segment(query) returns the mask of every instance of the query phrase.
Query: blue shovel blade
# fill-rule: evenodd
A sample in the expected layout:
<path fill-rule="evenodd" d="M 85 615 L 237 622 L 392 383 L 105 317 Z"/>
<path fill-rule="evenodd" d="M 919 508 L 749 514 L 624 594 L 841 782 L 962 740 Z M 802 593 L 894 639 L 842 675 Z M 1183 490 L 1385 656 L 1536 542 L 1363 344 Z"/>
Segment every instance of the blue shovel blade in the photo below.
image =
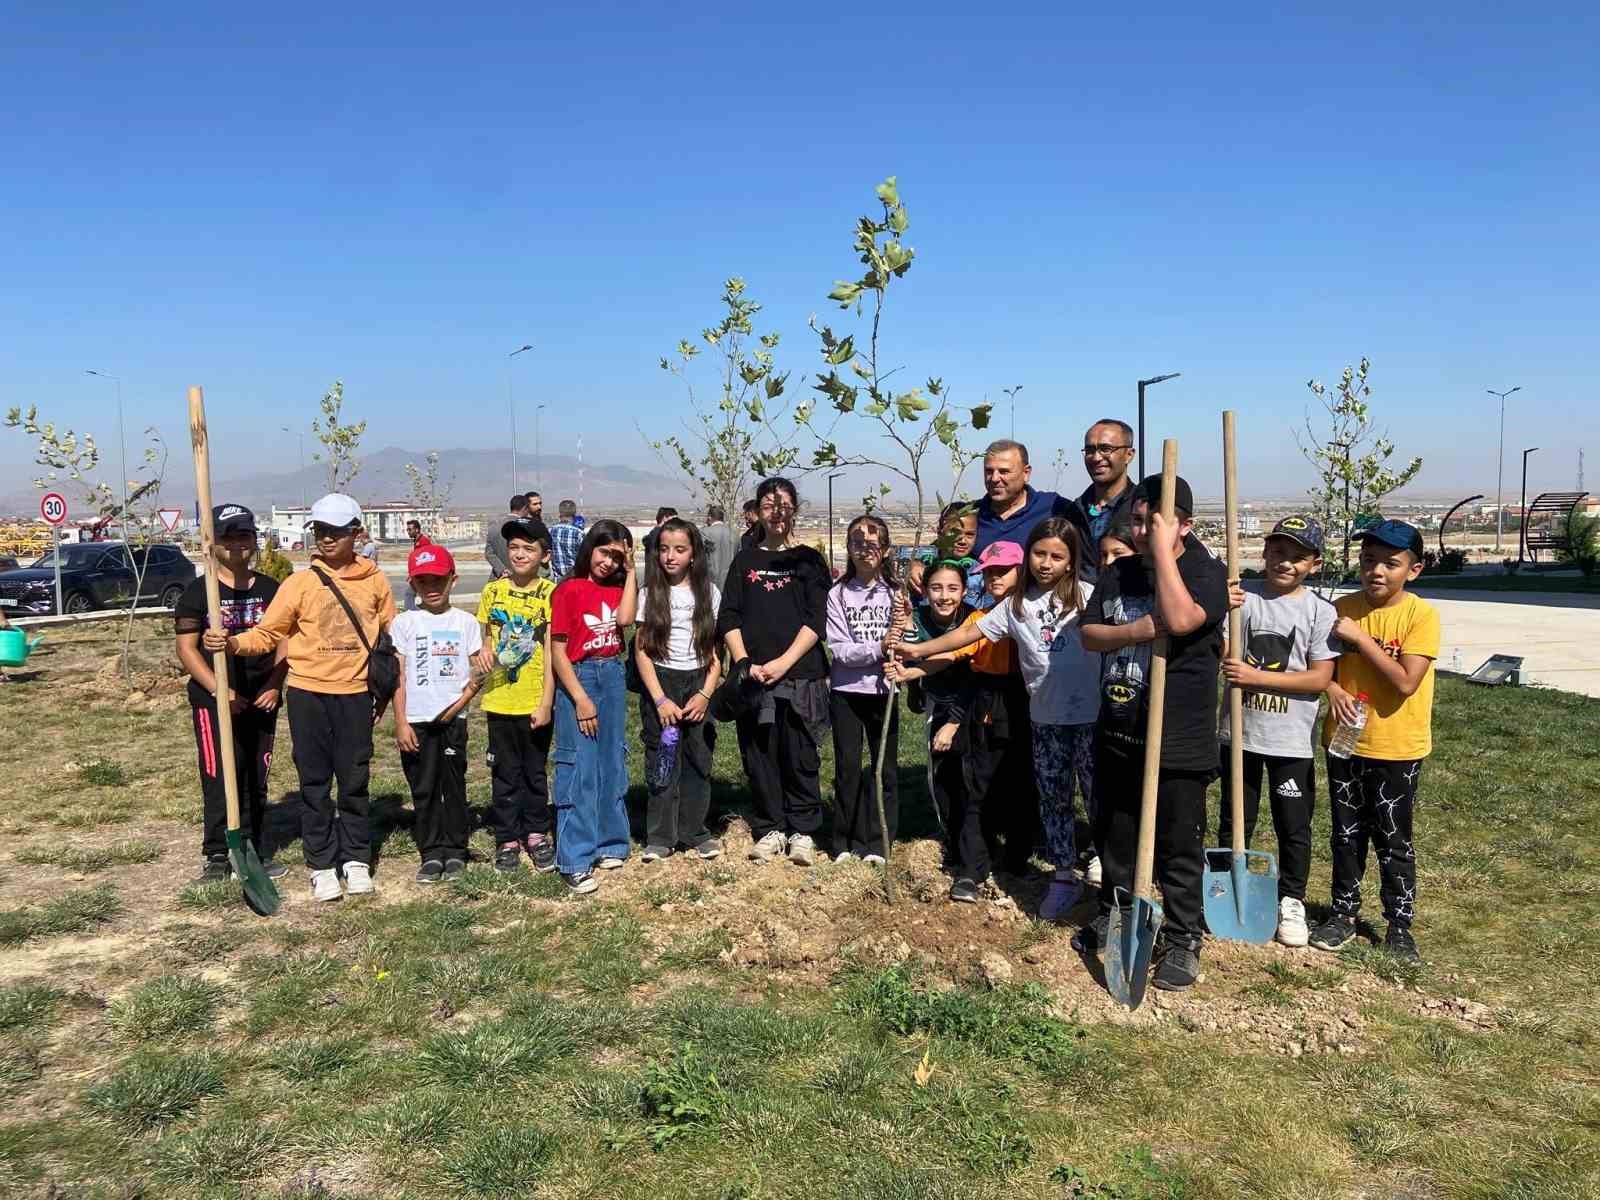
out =
<path fill-rule="evenodd" d="M 1133 898 L 1129 906 L 1127 894 L 1117 888 L 1110 916 L 1104 965 L 1109 992 L 1118 1002 L 1130 1009 L 1137 1009 L 1144 998 L 1154 946 L 1163 918 L 1163 911 L 1160 905 L 1149 899 Z"/>
<path fill-rule="evenodd" d="M 1264 852 L 1248 851 L 1236 856 L 1230 848 L 1208 848 L 1205 852 L 1205 869 L 1202 883 L 1205 919 L 1210 933 L 1216 937 L 1261 944 L 1270 941 L 1274 934 L 1277 920 L 1279 871 L 1275 857 Z"/>

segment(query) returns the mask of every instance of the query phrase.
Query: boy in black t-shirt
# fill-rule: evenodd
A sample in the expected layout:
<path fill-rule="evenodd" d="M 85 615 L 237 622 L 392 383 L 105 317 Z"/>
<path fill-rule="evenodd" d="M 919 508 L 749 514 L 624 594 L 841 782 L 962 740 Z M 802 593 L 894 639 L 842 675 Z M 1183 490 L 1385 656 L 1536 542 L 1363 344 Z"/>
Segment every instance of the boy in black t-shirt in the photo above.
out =
<path fill-rule="evenodd" d="M 190 676 L 188 692 L 197 747 L 203 804 L 202 868 L 199 883 L 228 879 L 230 868 L 226 840 L 226 803 L 220 759 L 221 751 L 211 656 L 202 649 L 199 638 L 209 623 L 204 575 L 190 583 L 175 607 L 176 652 L 180 663 Z M 242 825 L 261 854 L 269 878 L 281 878 L 286 872 L 262 842 L 269 772 L 286 663 L 276 659 L 229 656 L 230 706 Z M 252 512 L 240 505 L 224 504 L 213 508 L 215 535 L 213 551 L 219 582 L 221 620 L 226 634 L 235 635 L 257 625 L 279 587 L 275 579 L 253 572 L 250 564 L 256 550 L 256 528 Z"/>
<path fill-rule="evenodd" d="M 1225 567 L 1191 536 L 1193 501 L 1189 485 L 1179 477 L 1175 485 L 1175 522 L 1164 522 L 1160 513 L 1162 477 L 1149 476 L 1134 493 L 1129 510 L 1137 555 L 1115 561 L 1103 573 L 1079 622 L 1084 648 L 1103 652 L 1101 707 L 1098 721 L 1095 783 L 1096 845 L 1101 851 L 1103 877 L 1097 918 L 1074 939 L 1076 949 L 1095 951 L 1104 945 L 1114 888 L 1131 895 L 1141 799 L 1148 706 L 1147 684 L 1153 640 L 1162 633 L 1168 637 L 1168 661 L 1156 820 L 1155 877 L 1161 888 L 1164 916 L 1153 983 L 1164 990 L 1185 990 L 1196 981 L 1204 929 L 1203 898 L 1205 795 L 1217 768 L 1217 737 L 1214 717 L 1223 623 L 1229 604 Z"/>

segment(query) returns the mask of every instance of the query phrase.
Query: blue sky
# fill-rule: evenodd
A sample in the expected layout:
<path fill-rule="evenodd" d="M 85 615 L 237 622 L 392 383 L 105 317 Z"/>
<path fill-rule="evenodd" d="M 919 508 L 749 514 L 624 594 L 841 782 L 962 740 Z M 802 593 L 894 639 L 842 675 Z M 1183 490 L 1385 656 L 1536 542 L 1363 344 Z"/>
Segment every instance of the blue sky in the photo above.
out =
<path fill-rule="evenodd" d="M 132 428 L 156 420 L 180 448 L 185 385 L 207 386 L 218 476 L 293 465 L 297 448 L 279 425 L 307 425 L 328 382 L 343 377 L 350 413 L 370 420 L 369 446 L 486 446 L 506 441 L 506 352 L 535 343 L 515 365 L 527 454 L 532 404 L 544 401 L 544 447 L 647 465 L 633 422 L 667 433 L 681 398 L 655 360 L 712 319 L 722 279 L 746 276 L 796 383 L 817 366 L 810 313 L 844 324 L 824 293 L 855 268 L 849 232 L 883 175 L 899 176 L 919 257 L 885 320 L 886 355 L 914 379 L 942 375 L 960 402 L 998 401 L 996 429 L 1008 428 L 1001 387 L 1023 384 L 1015 422 L 1046 484 L 1055 447 L 1075 447 L 1090 417 L 1132 414 L 1135 378 L 1174 370 L 1183 377 L 1152 390 L 1152 436 L 1177 435 L 1197 491 L 1219 491 L 1217 411 L 1238 409 L 1246 491 L 1289 494 L 1302 474 L 1289 430 L 1306 408 L 1305 381 L 1370 355 L 1376 405 L 1402 448 L 1426 457 L 1425 492 L 1493 491 L 1496 403 L 1483 389 L 1519 386 L 1507 432 L 1509 483 L 1522 445 L 1538 444 L 1532 487 L 1571 487 L 1581 444 L 1600 477 L 1600 413 L 1589 377 L 1600 291 L 1600 100 L 1591 59 L 1600 24 L 1593 5 L 1252 6 L 908 6 L 898 24 L 858 7 L 786 6 L 774 13 L 639 6 L 278 5 L 239 16 L 216 5 L 8 5 L 0 70 L 0 404 L 28 404 L 111 439 L 111 389 L 84 368 L 121 375 Z M 23 439 L 0 430 L 0 470 L 22 471 Z"/>

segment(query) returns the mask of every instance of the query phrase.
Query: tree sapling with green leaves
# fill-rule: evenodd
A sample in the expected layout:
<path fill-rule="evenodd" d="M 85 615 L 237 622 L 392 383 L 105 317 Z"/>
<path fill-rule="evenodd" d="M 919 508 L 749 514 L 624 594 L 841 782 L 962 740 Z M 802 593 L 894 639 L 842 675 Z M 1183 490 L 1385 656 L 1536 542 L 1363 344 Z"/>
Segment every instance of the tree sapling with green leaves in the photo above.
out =
<path fill-rule="evenodd" d="M 916 252 L 901 240 L 909 227 L 909 217 L 899 194 L 896 178 L 891 176 L 875 188 L 880 214 L 858 218 L 853 245 L 865 270 L 858 280 L 837 282 L 827 298 L 860 317 L 869 309 L 870 323 L 865 346 L 858 346 L 855 333 L 840 334 L 812 319 L 827 370 L 813 386 L 823 400 L 809 400 L 797 406 L 794 419 L 817 439 L 811 469 L 868 468 L 903 479 L 915 496 L 913 550 L 920 545 L 925 525 L 928 484 L 925 472 L 927 457 L 936 445 L 948 453 L 955 474 L 974 458 L 961 448 L 960 433 L 964 427 L 983 430 L 989 423 L 992 406 L 986 403 L 967 409 L 955 407 L 941 378 L 929 377 L 923 386 L 897 391 L 890 383 L 901 367 L 886 367 L 880 343 L 886 301 L 892 281 L 905 278 Z M 841 421 L 849 414 L 860 416 L 886 449 L 877 453 L 841 449 L 835 436 Z M 885 890 L 890 904 L 896 899 L 893 871 L 893 846 L 886 841 Z M 816 431 L 815 409 L 824 401 L 834 412 L 825 432 Z M 909 572 L 900 572 L 900 608 L 909 611 Z M 887 770 L 888 720 L 880 733 L 878 761 Z M 887 482 L 879 484 L 877 495 L 863 498 L 868 508 L 892 490 Z M 881 778 L 877 790 L 880 826 L 887 831 Z M 896 684 L 890 683 L 889 703 L 896 704 Z"/>
<path fill-rule="evenodd" d="M 336 380 L 320 403 L 322 418 L 313 420 L 311 428 L 325 450 L 313 454 L 313 460 L 325 462 L 328 473 L 328 491 L 343 493 L 359 471 L 358 448 L 368 422 L 348 423 L 342 422 L 343 380 Z"/>

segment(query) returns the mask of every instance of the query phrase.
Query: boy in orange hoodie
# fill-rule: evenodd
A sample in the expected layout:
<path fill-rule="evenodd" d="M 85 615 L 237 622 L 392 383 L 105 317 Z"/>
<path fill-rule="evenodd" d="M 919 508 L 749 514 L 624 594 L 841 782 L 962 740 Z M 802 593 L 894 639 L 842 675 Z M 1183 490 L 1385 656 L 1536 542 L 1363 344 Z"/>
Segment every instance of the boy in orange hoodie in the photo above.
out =
<path fill-rule="evenodd" d="M 347 895 L 371 894 L 368 792 L 375 715 L 368 691 L 368 651 L 328 582 L 336 586 L 359 618 L 366 643 L 372 646 L 397 615 L 392 586 L 373 561 L 356 555 L 355 544 L 363 523 L 359 504 L 346 494 L 330 493 L 313 504 L 308 522 L 316 546 L 309 570 L 294 572 L 280 587 L 257 626 L 234 637 L 206 631 L 202 640 L 207 650 L 246 656 L 269 654 L 282 642 L 287 663 L 286 704 L 302 800 L 302 842 L 315 900 L 340 900 L 340 868 Z M 337 778 L 339 795 L 335 806 L 331 786 Z"/>

